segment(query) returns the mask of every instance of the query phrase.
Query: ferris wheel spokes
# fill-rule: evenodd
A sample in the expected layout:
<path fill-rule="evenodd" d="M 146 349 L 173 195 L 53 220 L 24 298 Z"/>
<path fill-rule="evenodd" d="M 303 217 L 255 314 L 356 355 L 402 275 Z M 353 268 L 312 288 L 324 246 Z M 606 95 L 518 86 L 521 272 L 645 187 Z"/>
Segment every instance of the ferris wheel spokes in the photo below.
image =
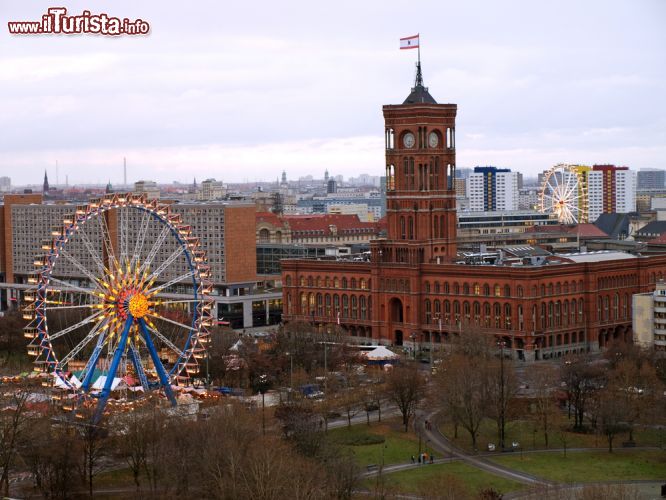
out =
<path fill-rule="evenodd" d="M 147 347 L 157 373 L 160 383 L 164 389 L 167 397 L 173 406 L 176 406 L 176 400 L 171 387 L 170 378 L 160 360 L 144 319 L 139 317 L 139 323 L 141 334 L 145 344 Z"/>

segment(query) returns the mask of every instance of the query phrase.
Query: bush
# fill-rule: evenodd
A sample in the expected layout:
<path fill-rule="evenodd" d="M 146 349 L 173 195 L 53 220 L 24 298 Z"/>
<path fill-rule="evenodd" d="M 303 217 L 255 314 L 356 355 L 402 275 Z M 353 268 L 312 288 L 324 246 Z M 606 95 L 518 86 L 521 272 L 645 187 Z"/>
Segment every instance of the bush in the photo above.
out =
<path fill-rule="evenodd" d="M 336 440 L 339 444 L 353 446 L 363 446 L 368 445 L 381 444 L 385 442 L 385 438 L 384 436 L 369 434 L 358 434 L 360 435 L 343 436 Z"/>

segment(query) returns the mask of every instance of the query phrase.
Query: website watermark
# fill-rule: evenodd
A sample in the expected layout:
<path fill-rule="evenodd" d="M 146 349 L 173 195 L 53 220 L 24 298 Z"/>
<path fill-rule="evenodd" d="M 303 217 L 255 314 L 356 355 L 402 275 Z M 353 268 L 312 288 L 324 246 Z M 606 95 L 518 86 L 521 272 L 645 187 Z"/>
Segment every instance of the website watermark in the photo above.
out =
<path fill-rule="evenodd" d="M 151 29 L 149 23 L 141 19 L 131 20 L 127 18 L 121 18 L 110 16 L 105 13 L 94 14 L 87 10 L 78 15 L 68 15 L 66 7 L 53 7 L 48 9 L 39 21 L 8 21 L 9 33 L 19 35 L 32 35 L 55 34 L 69 35 L 86 34 L 94 34 L 111 36 L 132 35 L 147 35 Z"/>

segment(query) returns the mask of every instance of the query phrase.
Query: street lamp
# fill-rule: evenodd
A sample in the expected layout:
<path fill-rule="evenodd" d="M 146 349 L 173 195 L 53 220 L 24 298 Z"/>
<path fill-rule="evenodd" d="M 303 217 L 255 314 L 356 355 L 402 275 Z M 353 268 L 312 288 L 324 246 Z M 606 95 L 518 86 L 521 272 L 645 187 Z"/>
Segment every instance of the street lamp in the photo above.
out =
<path fill-rule="evenodd" d="M 505 433 L 505 391 L 504 368 L 504 348 L 506 343 L 502 340 L 497 343 L 500 348 L 500 391 L 501 389 L 500 399 L 500 450 L 504 451 Z"/>

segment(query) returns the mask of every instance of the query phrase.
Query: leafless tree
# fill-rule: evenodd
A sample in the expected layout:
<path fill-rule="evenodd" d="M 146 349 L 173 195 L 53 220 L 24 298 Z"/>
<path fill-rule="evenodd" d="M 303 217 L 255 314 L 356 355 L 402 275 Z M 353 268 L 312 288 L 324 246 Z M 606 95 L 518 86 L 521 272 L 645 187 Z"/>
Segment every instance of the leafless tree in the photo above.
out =
<path fill-rule="evenodd" d="M 549 447 L 549 432 L 557 411 L 553 393 L 555 380 L 557 382 L 557 373 L 554 367 L 550 365 L 539 365 L 533 367 L 529 379 L 529 384 L 533 394 L 533 399 L 535 407 L 535 416 L 536 424 L 543 434 L 545 446 Z"/>
<path fill-rule="evenodd" d="M 26 406 L 29 395 L 27 388 L 16 388 L 9 396 L 0 398 L 0 487 L 5 497 L 9 497 L 9 487 L 10 471 L 14 465 L 18 449 L 28 427 L 28 420 Z"/>
<path fill-rule="evenodd" d="M 604 371 L 602 367 L 591 359 L 588 354 L 567 357 L 564 362 L 561 368 L 561 380 L 566 383 L 567 392 L 569 400 L 570 407 L 573 406 L 574 414 L 574 430 L 583 430 L 586 411 L 586 406 L 592 395 L 604 382 Z"/>
<path fill-rule="evenodd" d="M 398 406 L 398 408 L 402 415 L 402 422 L 404 426 L 405 432 L 407 432 L 410 421 L 414 415 L 419 403 L 425 395 L 425 381 L 422 375 L 418 371 L 417 367 L 413 365 L 397 366 L 391 370 L 386 381 L 386 392 L 389 399 Z"/>

